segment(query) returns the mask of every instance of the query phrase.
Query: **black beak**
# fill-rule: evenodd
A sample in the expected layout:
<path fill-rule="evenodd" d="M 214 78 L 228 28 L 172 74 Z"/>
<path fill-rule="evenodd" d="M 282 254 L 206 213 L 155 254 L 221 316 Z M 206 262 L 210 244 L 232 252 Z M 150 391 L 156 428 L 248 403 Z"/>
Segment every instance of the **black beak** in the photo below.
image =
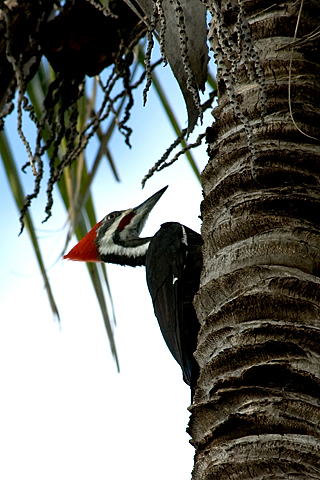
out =
<path fill-rule="evenodd" d="M 154 194 L 141 204 L 133 209 L 133 212 L 139 217 L 143 217 L 143 218 L 150 213 L 150 212 L 161 197 L 168 187 L 169 186 L 166 186 L 160 190 L 156 193 Z"/>

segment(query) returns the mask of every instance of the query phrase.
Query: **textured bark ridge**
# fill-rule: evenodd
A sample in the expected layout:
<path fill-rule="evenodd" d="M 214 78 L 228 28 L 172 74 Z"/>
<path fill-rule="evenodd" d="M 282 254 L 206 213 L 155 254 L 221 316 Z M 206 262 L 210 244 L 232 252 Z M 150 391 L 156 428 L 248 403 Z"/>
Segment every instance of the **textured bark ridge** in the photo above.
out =
<path fill-rule="evenodd" d="M 307 136 L 299 132 L 290 117 L 288 99 L 288 83 L 291 49 L 282 47 L 292 42 L 301 2 L 276 3 L 272 1 L 224 1 L 220 4 L 205 2 L 214 15 L 210 30 L 212 47 L 220 52 L 221 39 L 233 41 L 240 31 L 237 25 L 240 10 L 245 13 L 249 26 L 244 35 L 259 55 L 255 65 L 246 65 L 246 53 L 234 47 L 234 55 L 238 55 L 237 82 L 231 84 L 227 72 L 235 67 L 229 59 L 224 58 L 225 68 L 218 62 L 219 106 L 213 112 L 216 121 L 208 131 L 208 149 L 210 160 L 202 175 L 204 198 L 202 206 L 204 250 L 204 266 L 200 290 L 194 301 L 201 327 L 195 356 L 200 366 L 200 376 L 191 412 L 189 431 L 196 450 L 193 479 L 320 479 L 320 57 L 319 40 L 292 50 L 291 106 L 295 123 Z M 307 1 L 302 10 L 297 40 L 315 30 L 320 14 L 320 1 Z M 257 68 L 258 62 L 264 73 L 263 79 Z M 250 74 L 249 67 L 256 71 L 255 75 Z"/>

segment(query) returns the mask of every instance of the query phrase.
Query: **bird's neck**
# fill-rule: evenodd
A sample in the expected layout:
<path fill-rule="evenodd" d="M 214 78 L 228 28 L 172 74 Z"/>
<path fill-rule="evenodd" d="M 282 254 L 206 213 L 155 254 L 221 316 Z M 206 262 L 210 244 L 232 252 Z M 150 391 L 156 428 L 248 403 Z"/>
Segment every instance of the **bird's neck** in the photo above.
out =
<path fill-rule="evenodd" d="M 121 265 L 136 266 L 140 266 L 145 265 L 146 254 L 150 243 L 150 238 L 131 238 L 110 244 L 104 248 L 101 245 L 100 249 L 100 258 L 102 262 L 108 263 L 112 263 Z"/>

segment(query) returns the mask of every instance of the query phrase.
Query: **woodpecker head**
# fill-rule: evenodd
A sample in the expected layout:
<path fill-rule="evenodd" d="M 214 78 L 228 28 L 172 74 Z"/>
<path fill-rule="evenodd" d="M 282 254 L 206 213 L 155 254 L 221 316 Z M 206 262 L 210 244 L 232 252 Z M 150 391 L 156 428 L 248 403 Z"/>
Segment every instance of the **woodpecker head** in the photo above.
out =
<path fill-rule="evenodd" d="M 71 249 L 72 250 L 62 258 L 76 261 L 113 263 L 124 265 L 136 266 L 145 264 L 146 253 L 148 249 L 151 237 L 141 238 L 139 237 L 150 212 L 167 188 L 166 186 L 137 207 L 121 211 L 114 211 L 110 213 L 102 220 L 95 225 L 82 240 Z"/>

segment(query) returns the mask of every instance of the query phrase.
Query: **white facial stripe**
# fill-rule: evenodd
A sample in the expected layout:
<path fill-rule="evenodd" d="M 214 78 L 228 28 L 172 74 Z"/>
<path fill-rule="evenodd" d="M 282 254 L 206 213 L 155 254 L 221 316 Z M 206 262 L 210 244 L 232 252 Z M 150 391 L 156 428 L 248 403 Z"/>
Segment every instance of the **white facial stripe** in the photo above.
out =
<path fill-rule="evenodd" d="M 99 249 L 99 253 L 103 255 L 116 255 L 123 256 L 125 250 L 125 255 L 129 257 L 139 257 L 145 255 L 148 249 L 150 242 L 140 245 L 136 247 L 124 247 L 113 243 L 112 238 L 108 237 L 108 238 L 103 237 L 101 241 Z"/>

